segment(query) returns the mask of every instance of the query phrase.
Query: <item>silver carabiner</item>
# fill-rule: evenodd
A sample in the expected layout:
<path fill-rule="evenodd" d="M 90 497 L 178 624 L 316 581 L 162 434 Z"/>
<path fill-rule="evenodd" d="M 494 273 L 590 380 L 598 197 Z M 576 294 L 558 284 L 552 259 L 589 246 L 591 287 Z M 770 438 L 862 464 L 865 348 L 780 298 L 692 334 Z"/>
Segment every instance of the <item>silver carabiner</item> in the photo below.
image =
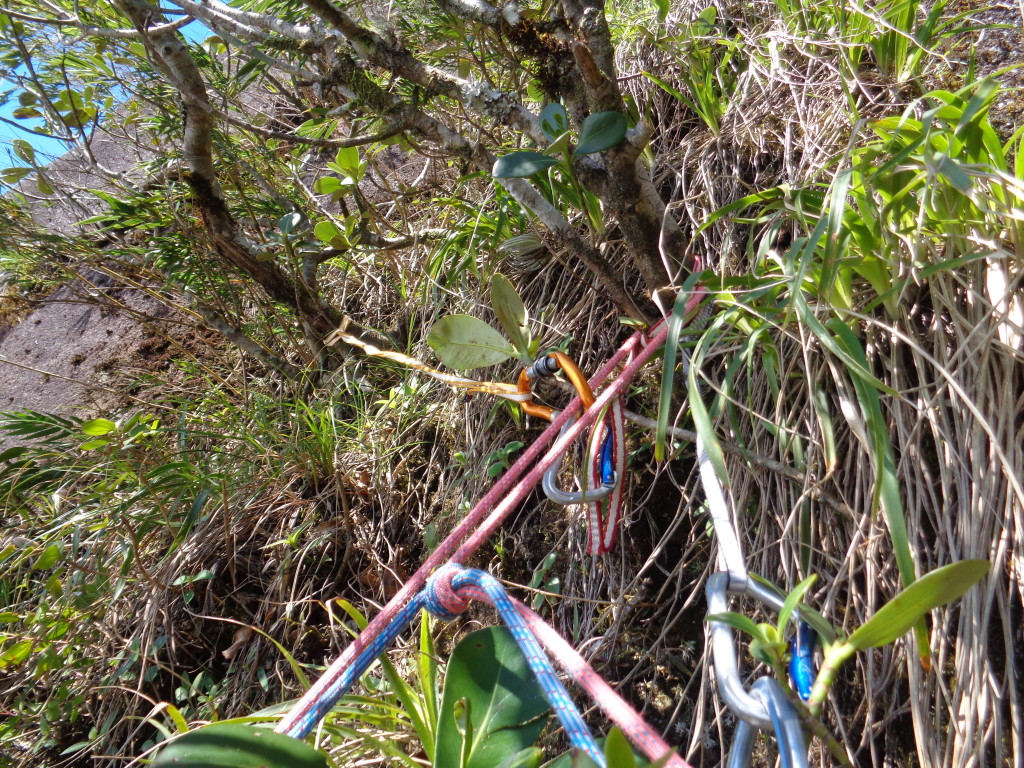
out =
<path fill-rule="evenodd" d="M 808 764 L 806 743 L 798 714 L 777 681 L 769 677 L 761 677 L 752 684 L 750 694 L 763 704 L 770 717 L 778 745 L 782 768 L 807 768 Z M 758 728 L 741 719 L 735 731 L 733 744 L 728 757 L 728 768 L 749 768 L 754 741 Z"/>
<path fill-rule="evenodd" d="M 771 716 L 763 701 L 750 695 L 742 685 L 732 630 L 725 622 L 709 621 L 714 667 L 718 689 L 728 708 L 743 721 L 765 731 L 773 726 Z M 734 591 L 730 587 L 730 574 L 726 572 L 716 572 L 709 577 L 705 590 L 709 614 L 719 614 L 729 610 L 727 592 Z M 778 611 L 784 603 L 774 593 L 749 579 L 742 591 L 760 598 Z"/>
<path fill-rule="evenodd" d="M 803 732 L 796 710 L 786 697 L 778 681 L 768 677 L 759 678 L 752 686 L 749 692 L 743 687 L 739 672 L 736 648 L 731 628 L 723 622 L 709 621 L 711 636 L 713 660 L 718 689 L 726 705 L 741 720 L 735 732 L 733 748 L 729 757 L 728 768 L 748 768 L 754 738 L 758 730 L 774 730 L 778 741 L 783 768 L 807 768 L 807 758 Z M 740 584 L 732 584 L 729 572 L 716 572 L 709 577 L 706 587 L 709 614 L 725 613 L 728 609 L 728 593 L 748 595 L 764 603 L 776 611 L 780 611 L 784 604 L 783 598 L 767 587 L 754 580 L 743 578 Z"/>
<path fill-rule="evenodd" d="M 542 489 L 545 494 L 552 502 L 563 506 L 601 501 L 611 495 L 619 483 L 619 474 L 613 470 L 610 473 L 610 478 L 606 478 L 599 487 L 587 488 L 578 492 L 571 492 L 561 489 L 557 484 L 557 476 L 560 471 L 565 456 L 564 452 L 559 460 L 546 471 L 542 480 Z M 562 428 L 560 435 L 570 428 L 575 421 L 574 419 L 566 423 Z"/>

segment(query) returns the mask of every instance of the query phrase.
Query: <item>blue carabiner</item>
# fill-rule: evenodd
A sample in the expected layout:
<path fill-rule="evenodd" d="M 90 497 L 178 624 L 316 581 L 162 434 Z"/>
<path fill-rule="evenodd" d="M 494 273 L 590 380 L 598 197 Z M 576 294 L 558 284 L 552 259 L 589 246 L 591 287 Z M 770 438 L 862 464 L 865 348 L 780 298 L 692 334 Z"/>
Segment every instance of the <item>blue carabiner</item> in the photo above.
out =
<path fill-rule="evenodd" d="M 813 629 L 808 623 L 801 621 L 798 626 L 796 634 L 791 644 L 790 652 L 791 656 L 788 667 L 790 677 L 793 685 L 802 700 L 807 701 L 810 696 L 816 674 L 814 663 L 814 652 L 817 641 L 817 635 Z"/>

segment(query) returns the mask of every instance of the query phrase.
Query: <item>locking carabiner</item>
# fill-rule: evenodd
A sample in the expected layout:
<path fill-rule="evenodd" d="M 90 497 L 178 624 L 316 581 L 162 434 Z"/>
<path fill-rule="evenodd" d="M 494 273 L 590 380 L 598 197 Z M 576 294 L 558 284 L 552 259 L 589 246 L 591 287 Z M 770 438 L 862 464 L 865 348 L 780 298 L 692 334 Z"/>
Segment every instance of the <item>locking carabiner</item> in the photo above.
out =
<path fill-rule="evenodd" d="M 601 485 L 576 492 L 565 491 L 557 486 L 557 476 L 561 468 L 561 461 L 550 468 L 543 477 L 542 486 L 544 492 L 551 501 L 560 505 L 572 505 L 600 501 L 610 496 L 618 484 L 618 475 L 614 467 L 612 437 L 609 431 L 601 447 L 600 462 Z M 533 364 L 522 371 L 517 382 L 520 394 L 532 394 L 531 380 L 551 376 L 561 369 L 578 392 L 584 410 L 593 406 L 595 397 L 586 378 L 570 357 L 559 351 L 555 351 L 536 360 Z M 547 407 L 538 405 L 529 400 L 519 404 L 527 414 L 550 421 L 557 412 Z M 574 423 L 569 421 L 562 429 L 562 434 Z"/>
<path fill-rule="evenodd" d="M 553 409 L 532 402 L 531 380 L 551 376 L 560 370 L 564 372 L 578 393 L 584 410 L 592 406 L 595 400 L 594 395 L 586 378 L 570 357 L 559 351 L 555 351 L 538 359 L 530 366 L 522 370 L 518 378 L 517 385 L 519 393 L 530 398 L 520 403 L 525 413 L 551 422 L 554 413 Z"/>

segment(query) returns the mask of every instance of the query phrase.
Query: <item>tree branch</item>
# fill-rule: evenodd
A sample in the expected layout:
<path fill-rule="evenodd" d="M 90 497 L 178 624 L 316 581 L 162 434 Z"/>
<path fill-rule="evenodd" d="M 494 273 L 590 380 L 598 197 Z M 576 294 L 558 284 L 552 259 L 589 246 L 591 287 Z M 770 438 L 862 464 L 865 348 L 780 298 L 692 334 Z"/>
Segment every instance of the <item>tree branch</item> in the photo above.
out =
<path fill-rule="evenodd" d="M 398 120 L 386 126 L 379 132 L 366 136 L 358 136 L 345 139 L 323 139 L 301 136 L 293 132 L 279 131 L 260 127 L 237 118 L 226 112 L 217 110 L 216 115 L 224 121 L 241 129 L 255 133 L 264 137 L 311 146 L 332 149 L 337 149 L 358 146 L 384 141 L 410 128 L 412 124 L 407 120 Z"/>
<path fill-rule="evenodd" d="M 360 26 L 349 16 L 328 0 L 303 0 L 307 6 L 337 29 L 361 59 L 421 86 L 429 92 L 446 96 L 500 124 L 516 128 L 526 134 L 538 145 L 547 145 L 547 140 L 540 127 L 539 119 L 512 95 L 489 87 L 482 83 L 466 80 L 444 70 L 422 63 L 407 51 L 394 46 L 372 31 Z"/>
<path fill-rule="evenodd" d="M 256 13 L 236 8 L 215 0 L 168 0 L 198 18 L 208 21 L 218 18 L 238 27 L 253 30 L 258 30 L 262 33 L 273 33 L 293 41 L 320 44 L 326 41 L 324 30 L 312 26 L 295 24 L 281 20 L 271 15 Z M 268 36 L 263 34 L 264 39 Z"/>
<path fill-rule="evenodd" d="M 7 9 L 2 12 L 10 17 L 23 21 L 53 27 L 71 27 L 80 31 L 83 36 L 93 36 L 107 39 L 130 40 L 142 40 L 142 35 L 137 29 L 111 29 L 89 25 L 75 18 L 67 17 L 58 19 L 33 16 Z M 194 20 L 191 16 L 186 15 L 176 21 L 167 23 L 151 31 L 154 32 L 170 32 L 181 28 Z"/>
<path fill-rule="evenodd" d="M 184 114 L 184 157 L 190 172 L 188 180 L 215 250 L 226 262 L 254 279 L 274 300 L 294 309 L 305 324 L 325 336 L 337 326 L 343 316 L 318 297 L 308 292 L 276 264 L 257 260 L 247 239 L 238 227 L 221 194 L 213 163 L 211 138 L 212 114 L 204 82 L 183 41 L 174 31 L 146 36 L 145 43 L 153 59 L 179 92 Z M 159 16 L 159 10 L 145 0 L 120 0 L 121 5 L 140 32 L 145 32 Z"/>
<path fill-rule="evenodd" d="M 268 367 L 277 371 L 287 378 L 292 379 L 298 378 L 303 370 L 293 365 L 283 358 L 274 354 L 240 331 L 229 323 L 212 309 L 197 301 L 193 295 L 193 309 L 202 317 L 204 322 L 212 329 L 220 333 L 229 341 L 243 351 L 259 360 Z"/>

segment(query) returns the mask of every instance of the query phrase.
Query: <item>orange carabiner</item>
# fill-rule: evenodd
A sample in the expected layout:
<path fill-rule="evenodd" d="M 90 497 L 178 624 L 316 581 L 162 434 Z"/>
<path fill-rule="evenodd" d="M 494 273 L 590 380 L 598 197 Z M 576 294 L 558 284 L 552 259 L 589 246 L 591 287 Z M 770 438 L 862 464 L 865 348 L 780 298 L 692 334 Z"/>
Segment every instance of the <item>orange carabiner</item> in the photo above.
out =
<path fill-rule="evenodd" d="M 595 397 L 586 378 L 571 358 L 561 352 L 557 351 L 549 354 L 546 359 L 552 359 L 565 374 L 576 390 L 585 410 L 593 405 Z M 530 399 L 519 403 L 524 412 L 528 415 L 550 421 L 554 412 L 552 408 L 536 404 Z M 519 393 L 532 397 L 531 380 L 529 369 L 523 369 L 519 376 L 517 384 Z"/>
<path fill-rule="evenodd" d="M 550 357 L 554 357 L 561 369 L 566 375 L 575 388 L 582 402 L 583 410 L 589 409 L 594 403 L 596 399 L 586 378 L 574 361 L 562 352 L 558 351 L 551 353 Z"/>
<path fill-rule="evenodd" d="M 531 399 L 522 401 L 518 404 L 527 415 L 545 420 L 550 422 L 552 419 L 553 409 L 549 407 L 536 404 L 532 400 L 532 390 L 530 386 L 530 380 L 525 367 L 520 373 L 517 384 L 519 393 L 530 397 Z"/>

